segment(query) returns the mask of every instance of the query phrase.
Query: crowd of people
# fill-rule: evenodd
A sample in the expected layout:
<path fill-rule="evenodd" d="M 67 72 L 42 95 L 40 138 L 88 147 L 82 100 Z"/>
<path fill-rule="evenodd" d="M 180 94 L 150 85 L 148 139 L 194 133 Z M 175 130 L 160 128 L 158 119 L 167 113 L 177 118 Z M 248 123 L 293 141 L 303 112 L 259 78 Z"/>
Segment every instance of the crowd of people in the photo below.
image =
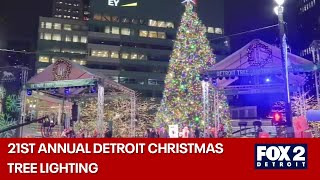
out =
<path fill-rule="evenodd" d="M 107 127 L 104 132 L 103 135 L 99 135 L 98 131 L 96 130 L 94 130 L 92 134 L 89 133 L 83 129 L 80 129 L 78 133 L 75 132 L 73 128 L 68 128 L 64 129 L 64 130 L 61 134 L 61 138 L 93 138 L 103 137 L 106 138 L 112 138 L 112 131 Z"/>

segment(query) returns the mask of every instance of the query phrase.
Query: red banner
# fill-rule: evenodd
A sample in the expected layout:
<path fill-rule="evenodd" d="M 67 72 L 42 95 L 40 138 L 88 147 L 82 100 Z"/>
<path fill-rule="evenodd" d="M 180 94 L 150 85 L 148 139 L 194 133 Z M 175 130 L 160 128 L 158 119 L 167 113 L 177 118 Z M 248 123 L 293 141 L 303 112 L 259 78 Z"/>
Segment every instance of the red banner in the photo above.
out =
<path fill-rule="evenodd" d="M 0 139 L 0 174 L 2 179 L 8 178 L 19 179 L 55 179 L 59 178 L 88 179 L 92 180 L 101 178 L 114 179 L 194 179 L 208 178 L 213 179 L 219 178 L 228 179 L 239 179 L 243 178 L 250 179 L 281 179 L 285 178 L 300 179 L 312 178 L 315 179 L 320 178 L 320 141 L 317 139 Z M 266 161 L 269 157 L 272 150 L 279 149 L 279 160 L 289 158 L 290 160 L 292 155 L 290 148 L 295 147 L 292 152 L 299 152 L 293 156 L 297 156 L 301 150 L 302 146 L 296 147 L 295 144 L 304 144 L 303 147 L 307 147 L 304 158 L 306 169 L 295 169 L 288 170 L 280 169 L 261 170 L 256 167 L 259 160 Z M 290 163 L 290 166 L 295 166 L 303 161 L 301 154 L 295 163 Z M 266 164 L 260 162 L 259 167 Z M 277 164 L 277 160 L 273 159 Z"/>

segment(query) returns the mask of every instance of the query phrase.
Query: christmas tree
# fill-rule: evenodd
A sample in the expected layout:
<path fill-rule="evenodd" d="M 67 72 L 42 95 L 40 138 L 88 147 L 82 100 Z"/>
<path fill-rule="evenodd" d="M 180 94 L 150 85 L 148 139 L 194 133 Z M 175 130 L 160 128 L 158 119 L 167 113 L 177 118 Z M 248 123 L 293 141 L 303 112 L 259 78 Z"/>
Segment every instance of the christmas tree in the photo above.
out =
<path fill-rule="evenodd" d="M 194 10 L 194 2 L 191 0 L 185 0 L 185 9 L 178 32 L 170 62 L 167 76 L 165 82 L 165 88 L 161 105 L 157 114 L 157 120 L 158 124 L 167 123 L 171 124 L 175 123 L 184 124 L 188 124 L 201 122 L 203 118 L 202 90 L 202 86 L 200 78 L 200 74 L 204 72 L 215 63 L 215 58 L 213 54 L 208 40 L 206 37 L 206 28 L 199 19 L 197 14 Z"/>

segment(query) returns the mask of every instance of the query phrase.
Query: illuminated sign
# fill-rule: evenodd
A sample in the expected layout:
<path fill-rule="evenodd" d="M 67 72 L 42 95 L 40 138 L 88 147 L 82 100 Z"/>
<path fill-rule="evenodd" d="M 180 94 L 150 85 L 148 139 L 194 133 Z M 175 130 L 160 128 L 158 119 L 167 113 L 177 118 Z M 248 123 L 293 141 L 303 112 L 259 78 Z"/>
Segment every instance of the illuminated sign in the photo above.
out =
<path fill-rule="evenodd" d="M 108 0 L 108 6 L 118 7 L 119 6 L 120 0 Z M 136 2 L 134 3 L 132 3 L 121 5 L 121 7 L 134 7 L 138 6 L 138 3 Z"/>

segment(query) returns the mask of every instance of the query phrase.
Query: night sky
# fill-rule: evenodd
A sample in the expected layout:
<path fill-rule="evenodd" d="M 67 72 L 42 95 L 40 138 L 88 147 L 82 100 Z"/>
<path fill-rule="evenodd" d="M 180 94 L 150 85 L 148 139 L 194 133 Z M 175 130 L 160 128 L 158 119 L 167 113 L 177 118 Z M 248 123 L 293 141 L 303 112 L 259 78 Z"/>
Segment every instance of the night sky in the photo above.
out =
<path fill-rule="evenodd" d="M 0 15 L 1 18 L 0 25 L 1 30 L 5 25 L 9 32 L 9 38 L 24 38 L 31 39 L 35 41 L 37 36 L 38 16 L 51 16 L 52 4 L 52 0 L 1 0 Z M 272 0 L 225 0 L 226 4 L 225 11 L 225 21 L 226 35 L 271 25 L 276 24 L 277 20 L 276 16 L 273 13 L 273 8 L 274 4 Z M 255 38 L 259 38 L 270 43 L 277 43 L 277 28 L 272 29 L 234 37 L 231 38 L 232 46 L 233 50 L 236 50 L 249 42 Z M 294 18 L 287 19 L 288 23 L 290 27 L 288 32 L 289 36 L 289 42 L 294 43 L 296 30 L 295 29 Z M 294 4 L 293 1 L 289 1 L 286 5 L 287 17 L 293 17 Z"/>

